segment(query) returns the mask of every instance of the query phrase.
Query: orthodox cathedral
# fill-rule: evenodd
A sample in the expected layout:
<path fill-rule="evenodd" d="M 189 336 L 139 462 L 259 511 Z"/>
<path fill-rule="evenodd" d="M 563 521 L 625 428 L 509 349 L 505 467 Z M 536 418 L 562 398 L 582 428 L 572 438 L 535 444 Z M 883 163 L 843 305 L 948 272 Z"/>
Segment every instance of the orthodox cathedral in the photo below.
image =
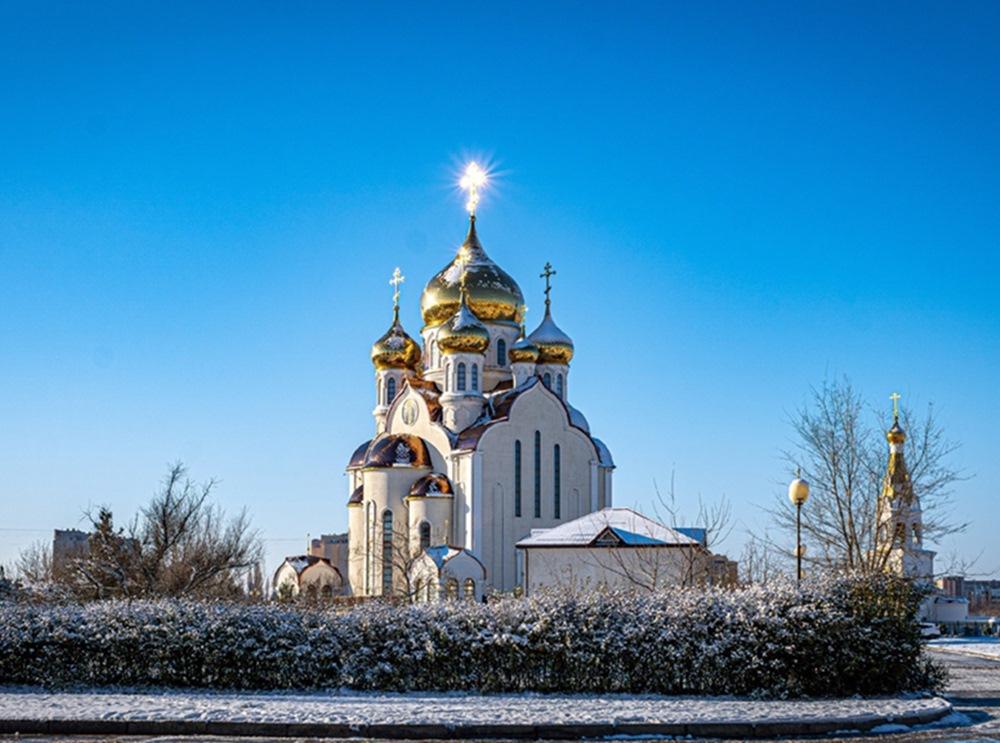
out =
<path fill-rule="evenodd" d="M 428 281 L 419 300 L 423 321 L 419 343 L 404 330 L 399 318 L 399 269 L 393 274 L 394 302 L 392 324 L 370 349 L 374 372 L 374 436 L 359 445 L 349 460 L 347 593 L 357 596 L 406 595 L 433 601 L 441 584 L 449 594 L 478 599 L 489 590 L 510 591 L 523 583 L 523 568 L 515 545 L 536 530 L 551 528 L 611 505 L 613 461 L 607 447 L 591 433 L 587 420 L 570 402 L 570 374 L 574 342 L 553 320 L 550 264 L 545 265 L 545 313 L 538 327 L 526 334 L 524 297 L 519 284 L 488 256 L 477 233 L 473 184 L 468 232 L 454 259 Z"/>

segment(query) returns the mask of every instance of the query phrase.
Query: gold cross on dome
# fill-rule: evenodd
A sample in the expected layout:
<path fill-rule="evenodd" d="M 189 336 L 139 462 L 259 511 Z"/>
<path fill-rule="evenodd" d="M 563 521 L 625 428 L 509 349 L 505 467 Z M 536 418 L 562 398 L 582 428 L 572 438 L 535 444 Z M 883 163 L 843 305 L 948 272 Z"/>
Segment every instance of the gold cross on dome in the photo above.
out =
<path fill-rule="evenodd" d="M 554 271 L 550 262 L 546 262 L 542 273 L 540 277 L 545 279 L 545 288 L 544 292 L 546 297 L 545 301 L 548 308 L 550 301 L 550 297 L 551 287 L 550 278 L 558 272 Z"/>
<path fill-rule="evenodd" d="M 402 273 L 400 268 L 396 267 L 389 282 L 389 284 L 393 286 L 393 298 L 394 308 L 398 308 L 399 304 L 400 293 L 399 286 L 405 282 L 405 277 Z"/>
<path fill-rule="evenodd" d="M 889 396 L 893 403 L 893 411 L 894 419 L 898 420 L 899 416 L 899 400 L 901 399 L 901 395 L 897 392 L 894 392 Z"/>

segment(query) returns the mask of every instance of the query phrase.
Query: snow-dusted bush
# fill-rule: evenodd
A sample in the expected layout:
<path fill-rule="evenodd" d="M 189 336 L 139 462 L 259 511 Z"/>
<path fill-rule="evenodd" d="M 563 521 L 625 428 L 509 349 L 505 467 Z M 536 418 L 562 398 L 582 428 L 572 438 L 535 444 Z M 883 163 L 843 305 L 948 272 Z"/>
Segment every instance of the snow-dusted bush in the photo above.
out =
<path fill-rule="evenodd" d="M 844 579 L 811 584 L 799 591 L 787 584 L 732 590 L 680 590 L 645 596 L 601 595 L 585 598 L 550 597 L 494 603 L 402 607 L 373 603 L 342 612 L 281 606 L 171 601 L 113 602 L 61 605 L 0 604 L 0 683 L 55 685 L 141 685 L 261 689 L 346 687 L 377 690 L 579 691 L 790 696 L 872 694 L 931 688 L 941 684 L 940 671 L 924 658 L 915 616 L 921 593 L 902 581 L 884 578 L 856 581 Z"/>

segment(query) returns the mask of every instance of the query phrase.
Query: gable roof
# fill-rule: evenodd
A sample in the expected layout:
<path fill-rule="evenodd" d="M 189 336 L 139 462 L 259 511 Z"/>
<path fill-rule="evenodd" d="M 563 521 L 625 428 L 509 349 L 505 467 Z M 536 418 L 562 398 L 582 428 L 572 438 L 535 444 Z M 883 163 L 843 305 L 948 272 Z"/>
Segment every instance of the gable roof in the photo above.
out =
<path fill-rule="evenodd" d="M 603 546 L 699 546 L 698 542 L 690 537 L 657 522 L 629 508 L 605 508 L 550 529 L 534 530 L 531 535 L 519 541 L 516 547 L 566 546 L 591 546 L 598 542 Z"/>

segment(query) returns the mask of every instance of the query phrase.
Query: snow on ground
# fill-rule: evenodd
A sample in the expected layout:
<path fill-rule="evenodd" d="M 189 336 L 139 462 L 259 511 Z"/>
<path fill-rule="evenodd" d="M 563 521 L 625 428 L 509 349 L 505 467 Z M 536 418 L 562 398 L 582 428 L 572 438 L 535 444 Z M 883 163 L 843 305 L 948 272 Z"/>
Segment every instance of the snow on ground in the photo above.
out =
<path fill-rule="evenodd" d="M 994 658 L 1000 661 L 1000 638 L 992 637 L 942 637 L 928 642 L 928 647 L 943 652 L 957 653 L 977 657 Z"/>
<path fill-rule="evenodd" d="M 781 701 L 763 701 L 727 698 L 634 696 L 626 695 L 563 695 L 517 694 L 476 695 L 417 693 L 399 694 L 344 692 L 314 693 L 208 692 L 166 690 L 159 692 L 51 692 L 35 689 L 0 687 L 0 719 L 151 720 L 175 720 L 346 724 L 590 724 L 803 721 L 856 718 L 874 715 L 892 717 L 907 713 L 942 711 L 948 703 L 936 698 L 896 698 Z"/>

